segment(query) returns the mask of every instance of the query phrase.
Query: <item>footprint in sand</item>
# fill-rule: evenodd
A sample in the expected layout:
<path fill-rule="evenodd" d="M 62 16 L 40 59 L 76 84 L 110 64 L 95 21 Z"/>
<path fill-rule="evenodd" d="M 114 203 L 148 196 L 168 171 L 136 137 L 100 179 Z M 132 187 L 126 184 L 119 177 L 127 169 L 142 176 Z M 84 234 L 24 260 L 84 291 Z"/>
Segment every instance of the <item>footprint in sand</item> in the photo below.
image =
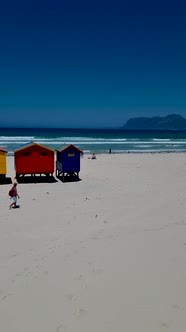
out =
<path fill-rule="evenodd" d="M 2 297 L 1 301 L 3 301 L 7 299 L 8 297 L 14 295 L 11 293 L 9 294 L 8 294 Z"/>
<path fill-rule="evenodd" d="M 86 316 L 88 314 L 88 310 L 84 308 L 77 308 L 75 314 L 76 317 Z"/>
<path fill-rule="evenodd" d="M 167 323 L 163 322 L 161 325 L 162 328 L 168 328 L 169 327 Z"/>
<path fill-rule="evenodd" d="M 79 297 L 73 294 L 66 294 L 65 297 L 68 301 L 74 302 L 77 301 L 78 298 Z"/>
<path fill-rule="evenodd" d="M 171 307 L 175 310 L 179 311 L 183 311 L 184 309 L 184 308 L 178 305 L 174 305 Z"/>
<path fill-rule="evenodd" d="M 101 267 L 95 266 L 94 266 L 92 270 L 93 273 L 99 275 L 103 272 L 103 269 Z"/>
<path fill-rule="evenodd" d="M 56 328 L 56 332 L 62 332 L 66 331 L 66 326 L 62 324 L 60 325 Z"/>

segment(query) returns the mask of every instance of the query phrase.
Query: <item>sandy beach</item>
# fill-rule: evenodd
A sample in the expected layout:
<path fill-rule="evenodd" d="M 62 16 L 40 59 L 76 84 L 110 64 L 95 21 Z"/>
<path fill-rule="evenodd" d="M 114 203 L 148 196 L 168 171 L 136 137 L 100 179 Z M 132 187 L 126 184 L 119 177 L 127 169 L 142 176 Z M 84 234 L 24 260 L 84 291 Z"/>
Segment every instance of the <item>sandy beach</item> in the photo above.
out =
<path fill-rule="evenodd" d="M 55 183 L 18 184 L 19 208 L 9 210 L 10 199 L 7 194 L 12 185 L 0 185 L 0 331 L 5 332 L 129 332 L 155 332 L 160 331 L 185 332 L 186 328 L 186 222 L 185 213 L 186 191 L 186 153 L 155 154 L 116 154 L 98 155 L 96 160 L 90 160 L 86 154 L 81 160 L 80 182 L 63 183 L 59 180 Z M 8 169 L 7 176 L 14 177 L 14 157 L 8 157 Z"/>

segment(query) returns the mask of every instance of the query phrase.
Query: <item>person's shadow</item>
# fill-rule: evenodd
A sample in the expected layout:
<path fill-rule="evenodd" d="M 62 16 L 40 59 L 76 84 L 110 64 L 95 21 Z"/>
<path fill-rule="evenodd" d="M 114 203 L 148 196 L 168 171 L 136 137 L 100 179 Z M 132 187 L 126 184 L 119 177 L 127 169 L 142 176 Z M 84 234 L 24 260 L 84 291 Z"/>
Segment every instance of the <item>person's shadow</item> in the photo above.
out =
<path fill-rule="evenodd" d="M 16 209 L 20 208 L 20 205 L 17 205 L 11 208 Z"/>

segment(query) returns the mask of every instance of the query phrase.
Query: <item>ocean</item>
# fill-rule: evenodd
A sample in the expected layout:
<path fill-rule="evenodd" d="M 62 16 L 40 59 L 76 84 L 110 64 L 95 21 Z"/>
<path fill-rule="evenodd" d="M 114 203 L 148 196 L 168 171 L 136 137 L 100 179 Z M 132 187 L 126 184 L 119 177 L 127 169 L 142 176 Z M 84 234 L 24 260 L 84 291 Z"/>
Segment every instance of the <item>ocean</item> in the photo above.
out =
<path fill-rule="evenodd" d="M 111 153 L 127 153 L 132 152 L 136 153 L 153 152 L 186 152 L 186 131 L 139 131 L 116 129 L 58 129 L 54 128 L 50 129 L 38 128 L 0 128 L 0 147 L 4 147 L 8 150 L 8 154 L 12 154 L 14 150 L 27 143 L 34 142 L 47 146 L 56 150 L 60 150 L 67 145 L 72 144 L 83 150 L 84 153 L 97 153 L 95 154 L 104 153 L 108 153 L 111 148 Z"/>

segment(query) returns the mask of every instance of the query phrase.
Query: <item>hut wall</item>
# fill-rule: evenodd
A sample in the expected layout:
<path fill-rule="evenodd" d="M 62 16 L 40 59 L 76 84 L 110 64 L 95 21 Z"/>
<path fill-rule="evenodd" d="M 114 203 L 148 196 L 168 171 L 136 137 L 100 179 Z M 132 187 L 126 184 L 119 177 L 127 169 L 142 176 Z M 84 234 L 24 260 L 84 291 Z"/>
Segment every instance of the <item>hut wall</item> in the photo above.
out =
<path fill-rule="evenodd" d="M 32 174 L 49 173 L 53 173 L 54 171 L 54 152 L 52 151 L 36 145 L 34 145 L 27 148 L 19 150 L 20 151 L 15 152 L 15 169 L 17 174 Z"/>
<path fill-rule="evenodd" d="M 62 161 L 61 152 L 57 151 L 56 156 L 56 169 L 60 170 L 61 172 L 62 170 Z"/>
<path fill-rule="evenodd" d="M 79 172 L 80 170 L 80 153 L 74 149 L 69 149 L 61 153 L 62 171 L 65 172 Z"/>
<path fill-rule="evenodd" d="M 2 151 L 0 151 L 0 175 L 6 175 L 7 170 L 6 167 L 6 153 Z"/>

